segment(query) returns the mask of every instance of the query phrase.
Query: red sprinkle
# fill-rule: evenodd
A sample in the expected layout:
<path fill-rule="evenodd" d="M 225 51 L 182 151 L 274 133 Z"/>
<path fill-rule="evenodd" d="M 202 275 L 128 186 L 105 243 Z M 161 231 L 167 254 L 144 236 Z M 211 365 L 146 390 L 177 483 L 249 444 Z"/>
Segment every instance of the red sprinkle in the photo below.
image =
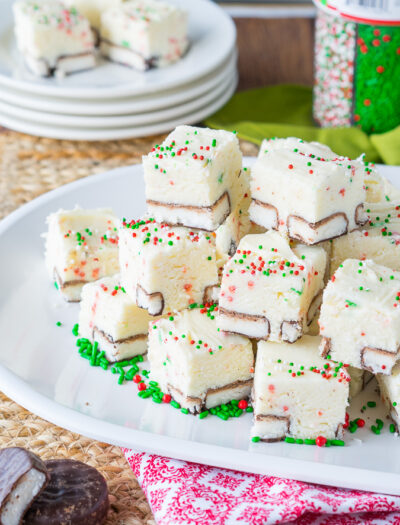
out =
<path fill-rule="evenodd" d="M 162 400 L 165 403 L 170 403 L 172 398 L 171 399 L 171 395 L 167 394 L 164 394 Z"/>
<path fill-rule="evenodd" d="M 133 377 L 133 381 L 136 383 L 140 383 L 142 380 L 141 376 L 138 374 L 137 374 Z"/>
<path fill-rule="evenodd" d="M 327 443 L 327 439 L 326 438 L 322 436 L 318 436 L 316 439 L 316 445 L 319 447 L 323 447 Z"/>
<path fill-rule="evenodd" d="M 238 404 L 238 408 L 239 408 L 243 410 L 245 410 L 248 406 L 248 404 L 246 400 L 240 400 Z"/>
<path fill-rule="evenodd" d="M 147 387 L 145 383 L 144 382 L 140 382 L 138 385 L 138 389 L 139 391 L 143 391 L 146 390 Z"/>
<path fill-rule="evenodd" d="M 360 418 L 360 419 L 357 420 L 357 426 L 360 427 L 360 428 L 365 426 L 365 420 L 364 420 Z"/>

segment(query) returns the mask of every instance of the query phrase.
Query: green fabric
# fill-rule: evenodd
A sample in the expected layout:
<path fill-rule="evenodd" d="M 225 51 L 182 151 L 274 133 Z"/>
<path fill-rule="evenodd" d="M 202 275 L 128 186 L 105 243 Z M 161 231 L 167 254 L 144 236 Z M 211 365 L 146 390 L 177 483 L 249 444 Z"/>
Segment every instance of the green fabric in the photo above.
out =
<path fill-rule="evenodd" d="M 238 135 L 242 138 L 258 144 L 265 138 L 294 136 L 309 141 L 316 141 L 327 144 L 331 149 L 339 154 L 354 158 L 362 153 L 366 153 L 366 160 L 373 162 L 378 162 L 400 166 L 400 126 L 387 133 L 368 135 L 356 127 L 346 128 L 317 128 L 312 119 L 312 89 L 308 87 L 291 85 L 280 85 L 237 93 L 221 110 L 206 120 L 205 124 L 210 127 L 237 131 Z"/>

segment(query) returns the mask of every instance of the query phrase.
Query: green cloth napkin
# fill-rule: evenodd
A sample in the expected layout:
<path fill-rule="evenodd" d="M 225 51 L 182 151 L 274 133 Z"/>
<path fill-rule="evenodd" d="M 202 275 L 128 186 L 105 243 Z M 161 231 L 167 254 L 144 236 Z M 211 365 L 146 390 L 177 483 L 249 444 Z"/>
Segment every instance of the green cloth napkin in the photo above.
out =
<path fill-rule="evenodd" d="M 388 132 L 381 134 L 368 135 L 356 127 L 346 128 L 317 128 L 312 119 L 312 89 L 304 86 L 288 85 L 278 85 L 237 93 L 222 109 L 205 121 L 206 125 L 213 128 L 221 128 L 237 132 L 241 138 L 258 144 L 265 138 L 296 136 L 308 141 L 317 141 L 328 145 L 331 149 L 339 154 L 354 158 L 362 153 L 366 153 L 366 160 L 373 162 L 378 162 L 400 166 L 400 127 Z"/>

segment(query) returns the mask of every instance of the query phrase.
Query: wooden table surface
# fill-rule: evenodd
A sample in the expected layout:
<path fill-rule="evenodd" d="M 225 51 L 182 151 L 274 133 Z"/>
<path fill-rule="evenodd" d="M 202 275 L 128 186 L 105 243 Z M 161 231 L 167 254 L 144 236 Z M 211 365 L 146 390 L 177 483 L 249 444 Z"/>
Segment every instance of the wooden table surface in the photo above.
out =
<path fill-rule="evenodd" d="M 257 18 L 242 18 L 235 20 L 238 33 L 239 63 L 239 90 L 241 90 L 282 83 L 297 83 L 311 86 L 313 82 L 313 53 L 314 31 L 314 19 L 308 18 L 267 19 Z"/>

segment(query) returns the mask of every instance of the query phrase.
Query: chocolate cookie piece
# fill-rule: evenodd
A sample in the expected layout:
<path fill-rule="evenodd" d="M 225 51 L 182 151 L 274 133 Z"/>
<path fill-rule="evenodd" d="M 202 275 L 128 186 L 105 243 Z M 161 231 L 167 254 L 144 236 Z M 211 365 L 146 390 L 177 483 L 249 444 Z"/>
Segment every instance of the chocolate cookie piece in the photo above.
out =
<path fill-rule="evenodd" d="M 78 461 L 66 459 L 57 459 L 44 462 L 50 475 L 50 480 L 46 488 L 33 504 L 27 513 L 24 520 L 24 525 L 100 525 L 105 522 L 109 507 L 108 491 L 106 481 L 96 469 Z"/>
<path fill-rule="evenodd" d="M 3 525 L 19 525 L 22 521 L 24 514 L 30 506 L 33 500 L 37 497 L 47 484 L 50 478 L 45 465 L 41 459 L 30 451 L 17 447 L 0 449 L 0 523 Z"/>

